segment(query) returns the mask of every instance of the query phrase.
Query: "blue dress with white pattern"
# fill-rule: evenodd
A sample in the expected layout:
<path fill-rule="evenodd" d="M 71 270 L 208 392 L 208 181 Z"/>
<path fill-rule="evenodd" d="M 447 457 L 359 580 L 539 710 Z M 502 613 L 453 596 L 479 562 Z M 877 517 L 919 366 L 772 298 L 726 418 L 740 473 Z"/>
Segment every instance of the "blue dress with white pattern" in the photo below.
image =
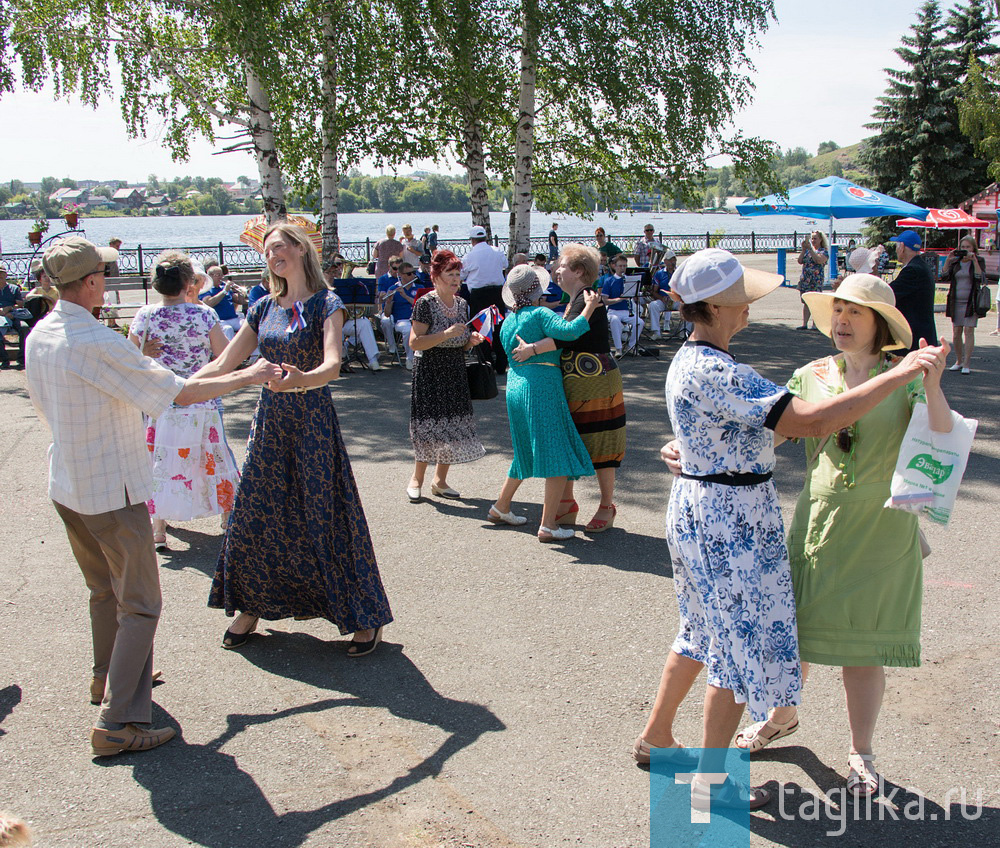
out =
<path fill-rule="evenodd" d="M 740 487 L 679 477 L 673 483 L 665 518 L 681 621 L 672 651 L 706 665 L 709 685 L 733 691 L 736 702 L 746 704 L 755 721 L 765 719 L 770 708 L 799 704 L 802 679 L 797 640 L 794 597 L 782 518 L 773 481 Z M 772 472 L 775 465 L 773 427 L 791 398 L 786 388 L 764 379 L 756 371 L 706 342 L 688 342 L 677 352 L 666 379 L 666 400 L 675 437 L 680 441 L 682 473 L 698 476 Z"/>

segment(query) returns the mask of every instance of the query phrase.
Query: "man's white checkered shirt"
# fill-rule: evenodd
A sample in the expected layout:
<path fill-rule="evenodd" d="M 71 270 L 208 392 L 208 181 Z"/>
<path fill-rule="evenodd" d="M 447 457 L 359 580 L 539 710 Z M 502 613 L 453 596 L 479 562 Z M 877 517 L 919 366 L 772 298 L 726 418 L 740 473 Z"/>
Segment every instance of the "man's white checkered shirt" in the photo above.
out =
<path fill-rule="evenodd" d="M 39 416 L 50 427 L 54 440 L 49 449 L 49 496 L 53 500 L 81 514 L 93 515 L 125 507 L 127 491 L 130 504 L 140 504 L 152 496 L 151 460 L 146 444 L 142 411 L 155 418 L 165 412 L 185 383 L 169 370 L 142 355 L 134 344 L 96 320 L 84 307 L 61 299 L 49 315 L 40 321 L 28 336 L 26 350 L 28 392 Z"/>

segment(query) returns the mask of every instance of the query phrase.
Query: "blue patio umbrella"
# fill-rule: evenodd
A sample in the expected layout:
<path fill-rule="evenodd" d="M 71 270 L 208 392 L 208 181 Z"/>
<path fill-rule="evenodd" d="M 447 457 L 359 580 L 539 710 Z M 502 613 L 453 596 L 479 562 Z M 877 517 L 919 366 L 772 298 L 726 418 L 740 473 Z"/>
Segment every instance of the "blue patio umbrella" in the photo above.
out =
<path fill-rule="evenodd" d="M 807 218 L 828 219 L 831 242 L 834 218 L 850 219 L 886 216 L 906 216 L 924 220 L 929 210 L 910 203 L 857 185 L 843 178 L 832 176 L 791 189 L 786 197 L 774 194 L 742 204 L 738 204 L 736 208 L 739 214 L 746 217 L 769 215 L 793 215 Z M 831 277 L 835 276 L 834 255 L 831 250 Z"/>

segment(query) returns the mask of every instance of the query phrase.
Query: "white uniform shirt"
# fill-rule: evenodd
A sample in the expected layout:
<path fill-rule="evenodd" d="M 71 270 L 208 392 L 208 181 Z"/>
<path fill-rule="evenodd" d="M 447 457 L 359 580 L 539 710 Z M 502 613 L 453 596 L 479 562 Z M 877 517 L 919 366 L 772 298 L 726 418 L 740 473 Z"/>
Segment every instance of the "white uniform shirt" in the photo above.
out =
<path fill-rule="evenodd" d="M 462 259 L 463 265 L 461 276 L 462 280 L 466 282 L 470 291 L 487 286 L 502 286 L 504 282 L 503 270 L 507 268 L 507 257 L 503 250 L 491 246 L 484 241 L 473 246 L 469 252 Z"/>
<path fill-rule="evenodd" d="M 50 314 L 39 322 L 28 337 L 26 348 L 28 392 L 38 415 L 50 428 L 54 439 L 49 448 L 49 498 L 80 514 L 94 515 L 125 507 L 127 498 L 133 506 L 152 497 L 152 465 L 145 439 L 145 427 L 140 410 L 155 418 L 164 413 L 185 384 L 183 379 L 140 353 L 134 344 L 98 321 L 83 307 L 60 299 Z"/>
<path fill-rule="evenodd" d="M 403 246 L 402 260 L 411 264 L 415 270 L 418 268 L 420 255 L 422 255 L 422 244 L 417 238 L 400 238 L 400 242 Z"/>

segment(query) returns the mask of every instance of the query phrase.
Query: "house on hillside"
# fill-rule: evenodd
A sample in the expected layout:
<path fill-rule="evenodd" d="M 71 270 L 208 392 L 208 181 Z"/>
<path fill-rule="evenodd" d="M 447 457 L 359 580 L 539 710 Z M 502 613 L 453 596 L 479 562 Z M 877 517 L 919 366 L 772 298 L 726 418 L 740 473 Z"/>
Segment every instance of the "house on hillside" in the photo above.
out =
<path fill-rule="evenodd" d="M 252 180 L 246 184 L 237 182 L 230 185 L 225 186 L 227 192 L 233 200 L 245 200 L 252 197 L 259 192 L 259 182 Z"/>
<path fill-rule="evenodd" d="M 112 197 L 113 202 L 127 208 L 138 208 L 143 204 L 144 195 L 143 190 L 135 187 L 125 187 L 117 190 Z"/>
<path fill-rule="evenodd" d="M 147 208 L 158 209 L 167 206 L 170 202 L 169 196 L 160 194 L 158 195 L 152 195 L 146 198 L 144 204 Z"/>
<path fill-rule="evenodd" d="M 49 194 L 49 201 L 60 203 L 65 202 L 65 195 L 74 190 L 66 187 L 62 187 Z"/>

